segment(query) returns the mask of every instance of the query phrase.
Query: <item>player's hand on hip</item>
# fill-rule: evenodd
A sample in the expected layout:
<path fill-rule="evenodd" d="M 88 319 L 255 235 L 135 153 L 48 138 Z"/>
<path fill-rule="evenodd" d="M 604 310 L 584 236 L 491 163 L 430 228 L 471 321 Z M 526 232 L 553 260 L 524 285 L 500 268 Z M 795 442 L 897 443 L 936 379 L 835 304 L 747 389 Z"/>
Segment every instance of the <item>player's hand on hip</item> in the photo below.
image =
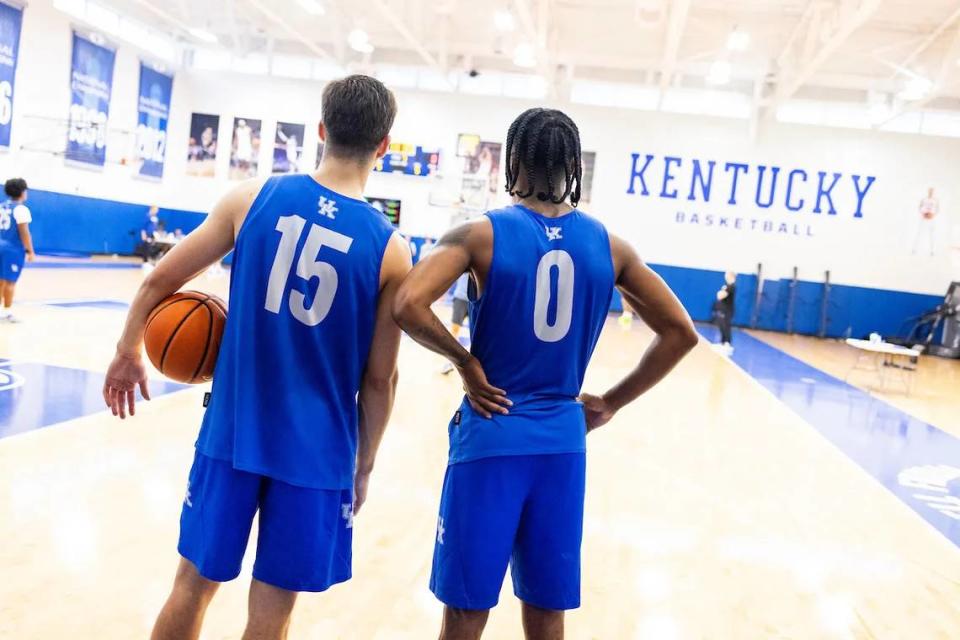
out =
<path fill-rule="evenodd" d="M 353 511 L 354 515 L 358 514 L 361 508 L 366 501 L 371 474 L 358 471 L 355 476 Z"/>
<path fill-rule="evenodd" d="M 125 419 L 128 411 L 132 417 L 135 413 L 135 390 L 138 385 L 144 399 L 150 400 L 147 378 L 146 368 L 139 353 L 135 355 L 123 354 L 118 352 L 109 366 L 106 376 L 103 391 L 104 401 L 111 410 L 113 415 Z"/>
<path fill-rule="evenodd" d="M 472 408 L 483 417 L 489 419 L 495 414 L 509 415 L 509 409 L 513 404 L 506 396 L 506 391 L 493 386 L 488 381 L 482 366 L 477 358 L 471 355 L 466 361 L 457 367 L 462 379 L 466 396 Z"/>
<path fill-rule="evenodd" d="M 603 397 L 587 394 L 581 394 L 579 400 L 583 405 L 586 421 L 588 433 L 593 430 L 606 424 L 613 418 L 616 412 L 607 402 Z"/>

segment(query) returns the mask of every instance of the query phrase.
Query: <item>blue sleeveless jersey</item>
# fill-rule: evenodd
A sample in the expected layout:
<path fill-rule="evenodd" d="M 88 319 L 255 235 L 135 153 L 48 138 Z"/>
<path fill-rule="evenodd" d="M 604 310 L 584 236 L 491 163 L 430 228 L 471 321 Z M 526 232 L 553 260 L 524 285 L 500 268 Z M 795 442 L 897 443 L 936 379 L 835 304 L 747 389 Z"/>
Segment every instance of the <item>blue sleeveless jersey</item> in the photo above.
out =
<path fill-rule="evenodd" d="M 16 250 L 23 251 L 25 250 L 19 234 L 18 224 L 15 218 L 14 213 L 15 209 L 23 204 L 9 199 L 0 204 L 0 248 L 8 250 Z"/>
<path fill-rule="evenodd" d="M 519 204 L 486 214 L 493 226 L 493 257 L 481 297 L 471 302 L 472 353 L 480 360 L 491 384 L 505 390 L 513 405 L 508 416 L 497 415 L 488 420 L 474 413 L 466 399 L 449 426 L 451 464 L 492 456 L 584 452 L 586 429 L 582 406 L 578 401 L 584 375 L 609 310 L 615 280 L 609 238 L 602 223 L 577 210 L 558 218 L 547 218 Z"/>
<path fill-rule="evenodd" d="M 353 486 L 357 440 L 357 395 L 373 337 L 380 286 L 380 269 L 385 249 L 394 230 L 387 218 L 365 202 L 343 196 L 320 185 L 309 174 L 270 178 L 253 204 L 237 238 L 231 276 L 229 310 L 210 397 L 197 444 L 200 453 L 233 463 L 234 468 L 267 476 L 298 486 L 320 489 L 347 489 Z"/>

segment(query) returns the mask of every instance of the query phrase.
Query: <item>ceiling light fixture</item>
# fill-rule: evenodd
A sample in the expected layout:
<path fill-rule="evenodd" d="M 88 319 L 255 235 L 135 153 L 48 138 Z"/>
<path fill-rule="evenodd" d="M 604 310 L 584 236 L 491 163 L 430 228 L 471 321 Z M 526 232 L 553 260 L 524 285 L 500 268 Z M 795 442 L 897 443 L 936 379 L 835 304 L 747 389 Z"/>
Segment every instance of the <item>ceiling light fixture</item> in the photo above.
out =
<path fill-rule="evenodd" d="M 537 66 L 536 51 L 535 47 L 529 43 L 521 43 L 516 46 L 513 55 L 513 62 L 516 66 L 524 68 L 532 68 Z"/>
<path fill-rule="evenodd" d="M 316 0 L 298 0 L 299 5 L 309 14 L 317 16 L 324 15 L 326 11 L 323 5 Z"/>
<path fill-rule="evenodd" d="M 349 47 L 357 52 L 366 54 L 374 52 L 374 46 L 370 43 L 368 33 L 362 29 L 357 28 L 352 30 L 348 35 L 347 40 Z"/>
<path fill-rule="evenodd" d="M 741 52 L 747 50 L 749 47 L 751 42 L 751 38 L 750 34 L 735 27 L 728 36 L 726 46 L 728 50 Z"/>
<path fill-rule="evenodd" d="M 920 100 L 927 96 L 932 91 L 934 84 L 929 80 L 921 76 L 913 76 L 907 83 L 904 89 L 897 95 L 902 99 L 908 101 L 913 101 Z"/>
<path fill-rule="evenodd" d="M 725 85 L 730 82 L 732 74 L 732 66 L 727 60 L 716 60 L 711 66 L 708 75 L 706 79 L 708 84 L 715 85 Z"/>
<path fill-rule="evenodd" d="M 501 9 L 494 12 L 494 23 L 497 30 L 503 32 L 512 32 L 516 29 L 515 19 L 512 13 L 509 10 Z"/>
<path fill-rule="evenodd" d="M 217 43 L 218 39 L 216 35 L 204 29 L 200 28 L 190 28 L 189 33 L 194 37 L 205 42 L 213 44 Z"/>

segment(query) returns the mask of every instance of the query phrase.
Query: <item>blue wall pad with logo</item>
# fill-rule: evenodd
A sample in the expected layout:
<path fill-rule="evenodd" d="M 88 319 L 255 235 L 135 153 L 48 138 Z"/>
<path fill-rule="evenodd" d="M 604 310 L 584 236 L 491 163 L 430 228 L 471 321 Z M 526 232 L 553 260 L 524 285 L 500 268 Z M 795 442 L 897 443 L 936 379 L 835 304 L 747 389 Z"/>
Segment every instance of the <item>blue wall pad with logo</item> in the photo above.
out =
<path fill-rule="evenodd" d="M 100 412 L 106 411 L 102 394 L 104 375 L 96 372 L 34 363 L 14 363 L 7 360 L 0 360 L 0 439 Z M 185 389 L 185 385 L 164 382 L 150 381 L 151 396 L 157 397 Z"/>
<path fill-rule="evenodd" d="M 31 229 L 38 252 L 62 252 L 92 254 L 132 254 L 139 240 L 139 232 L 145 221 L 149 205 L 127 203 L 40 190 L 31 188 L 28 205 L 33 215 Z M 159 218 L 171 232 L 178 228 L 188 233 L 197 227 L 205 218 L 205 213 L 172 209 L 160 209 Z"/>
<path fill-rule="evenodd" d="M 736 331 L 733 337 L 734 353 L 731 360 L 763 386 L 887 489 L 955 544 L 960 547 L 960 439 L 924 422 L 741 331 Z M 712 327 L 700 326 L 701 333 L 713 342 L 718 341 L 718 332 Z"/>

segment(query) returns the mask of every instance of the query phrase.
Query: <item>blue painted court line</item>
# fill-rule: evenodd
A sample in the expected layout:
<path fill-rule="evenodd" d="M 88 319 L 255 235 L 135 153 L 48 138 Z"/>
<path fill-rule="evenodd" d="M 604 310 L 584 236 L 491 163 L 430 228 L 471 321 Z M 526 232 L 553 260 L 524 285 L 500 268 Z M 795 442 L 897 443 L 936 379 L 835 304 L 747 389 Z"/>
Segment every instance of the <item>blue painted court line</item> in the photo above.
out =
<path fill-rule="evenodd" d="M 85 370 L 68 368 L 35 363 L 14 363 L 0 359 L 0 439 L 38 429 L 106 410 L 102 395 L 104 374 Z M 166 382 L 150 381 L 151 396 L 157 397 L 188 388 L 184 385 Z"/>
<path fill-rule="evenodd" d="M 27 265 L 25 269 L 107 269 L 111 270 L 132 269 L 141 269 L 141 264 L 137 263 L 121 262 L 79 261 L 36 261 Z"/>
<path fill-rule="evenodd" d="M 125 311 L 129 309 L 129 304 L 124 302 L 113 300 L 78 300 L 76 301 L 65 301 L 45 302 L 44 305 L 65 308 L 88 308 Z"/>
<path fill-rule="evenodd" d="M 733 338 L 734 351 L 731 360 L 813 427 L 852 460 L 956 545 L 960 547 L 960 439 L 924 422 L 849 384 L 825 373 L 741 331 L 735 331 Z M 698 330 L 710 341 L 716 342 L 719 335 L 715 328 L 701 325 Z"/>

